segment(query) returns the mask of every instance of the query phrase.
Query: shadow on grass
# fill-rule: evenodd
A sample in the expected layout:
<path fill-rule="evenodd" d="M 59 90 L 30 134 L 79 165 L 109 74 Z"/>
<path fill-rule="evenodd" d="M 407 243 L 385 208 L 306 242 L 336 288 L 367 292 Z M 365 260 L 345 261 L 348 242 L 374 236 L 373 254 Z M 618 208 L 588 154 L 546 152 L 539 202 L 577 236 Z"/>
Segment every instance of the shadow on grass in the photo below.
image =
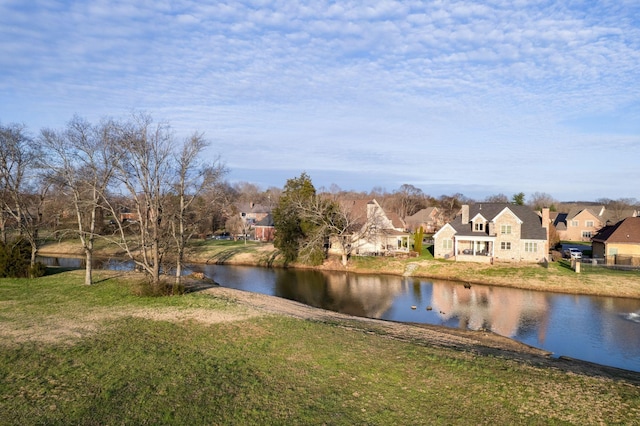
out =
<path fill-rule="evenodd" d="M 212 257 L 207 260 L 206 264 L 223 264 L 231 258 L 236 255 L 243 252 L 244 250 L 240 248 L 225 250 L 212 256 Z"/>
<path fill-rule="evenodd" d="M 79 268 L 70 267 L 52 266 L 46 266 L 44 276 L 49 276 L 56 275 L 62 273 L 79 270 Z"/>

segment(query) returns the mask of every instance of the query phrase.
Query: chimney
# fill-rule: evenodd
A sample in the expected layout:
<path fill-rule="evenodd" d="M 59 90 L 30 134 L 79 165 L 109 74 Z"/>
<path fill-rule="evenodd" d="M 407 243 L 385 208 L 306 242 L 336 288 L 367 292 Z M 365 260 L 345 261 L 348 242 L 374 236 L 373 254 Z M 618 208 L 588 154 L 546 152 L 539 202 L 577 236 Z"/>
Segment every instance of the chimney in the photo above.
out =
<path fill-rule="evenodd" d="M 542 210 L 542 227 L 544 227 L 546 232 L 546 244 L 545 253 L 548 253 L 549 251 L 550 223 L 550 209 L 547 207 L 543 207 Z"/>
<path fill-rule="evenodd" d="M 465 205 L 467 204 L 463 205 L 462 205 L 461 209 L 462 219 L 462 224 L 465 225 L 469 223 L 469 205 Z"/>

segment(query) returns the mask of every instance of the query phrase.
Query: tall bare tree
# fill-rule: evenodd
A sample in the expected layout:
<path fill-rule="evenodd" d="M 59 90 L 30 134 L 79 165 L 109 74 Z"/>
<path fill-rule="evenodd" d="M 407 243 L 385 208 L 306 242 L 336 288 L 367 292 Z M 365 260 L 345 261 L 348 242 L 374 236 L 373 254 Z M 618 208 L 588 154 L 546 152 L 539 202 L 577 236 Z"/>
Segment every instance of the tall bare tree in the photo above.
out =
<path fill-rule="evenodd" d="M 404 184 L 393 194 L 395 209 L 396 213 L 402 218 L 412 215 L 421 209 L 427 206 L 425 195 L 421 189 L 409 184 Z"/>
<path fill-rule="evenodd" d="M 105 122 L 98 126 L 94 126 L 85 120 L 76 116 L 68 123 L 64 132 L 45 129 L 41 131 L 40 141 L 47 151 L 48 157 L 47 166 L 51 173 L 51 177 L 58 187 L 70 194 L 76 218 L 76 228 L 85 256 L 85 284 L 92 285 L 94 242 L 103 225 L 101 201 L 108 187 L 112 182 L 119 154 L 115 147 L 115 127 L 112 122 Z"/>
<path fill-rule="evenodd" d="M 172 156 L 174 148 L 174 140 L 169 125 L 165 123 L 155 123 L 149 115 L 142 113 L 134 113 L 128 121 L 117 125 L 116 133 L 117 137 L 115 147 L 120 158 L 114 174 L 115 180 L 126 193 L 132 207 L 134 219 L 124 218 L 118 206 L 111 203 L 106 204 L 114 218 L 120 238 L 116 241 L 138 267 L 146 273 L 152 286 L 160 288 L 161 263 L 171 241 L 165 208 L 172 181 Z"/>
<path fill-rule="evenodd" d="M 225 168 L 218 157 L 208 162 L 202 160 L 203 152 L 209 145 L 201 133 L 194 133 L 191 137 L 187 138 L 182 145 L 182 149 L 176 160 L 176 166 L 175 181 L 172 188 L 177 198 L 177 208 L 173 217 L 171 232 L 176 245 L 176 269 L 175 282 L 178 287 L 181 283 L 182 269 L 186 244 L 197 230 L 196 221 L 193 217 L 189 221 L 187 216 L 194 202 L 203 192 L 219 183 L 222 177 L 226 172 Z"/>
<path fill-rule="evenodd" d="M 5 126 L 0 125 L 0 187 L 2 191 L 0 198 L 2 205 L 3 215 L 11 219 L 18 229 L 19 238 L 25 239 L 31 245 L 31 257 L 30 261 L 31 269 L 35 266 L 39 243 L 39 230 L 43 219 L 42 210 L 49 186 L 43 179 L 40 173 L 42 160 L 42 152 L 39 146 L 27 133 L 25 126 L 17 124 L 10 124 Z M 6 229 L 3 224 L 3 239 L 7 240 Z"/>

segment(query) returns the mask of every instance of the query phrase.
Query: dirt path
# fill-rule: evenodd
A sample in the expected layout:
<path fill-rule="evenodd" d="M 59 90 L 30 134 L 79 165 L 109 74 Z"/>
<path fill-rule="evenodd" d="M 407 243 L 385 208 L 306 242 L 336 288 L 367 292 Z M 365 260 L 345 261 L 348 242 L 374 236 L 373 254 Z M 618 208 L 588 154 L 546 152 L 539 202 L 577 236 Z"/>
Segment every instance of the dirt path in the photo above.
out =
<path fill-rule="evenodd" d="M 636 385 L 640 385 L 640 374 L 638 373 L 567 358 L 553 358 L 551 353 L 487 331 L 461 330 L 423 324 L 410 324 L 351 316 L 308 306 L 297 302 L 272 296 L 215 286 L 197 290 L 211 295 L 230 299 L 252 311 L 258 311 L 266 314 L 285 315 L 301 319 L 333 324 L 356 331 L 380 335 L 388 338 L 411 342 L 420 345 L 450 348 L 480 355 L 499 357 L 526 363 L 533 366 L 558 369 L 567 372 L 616 380 L 623 380 Z"/>

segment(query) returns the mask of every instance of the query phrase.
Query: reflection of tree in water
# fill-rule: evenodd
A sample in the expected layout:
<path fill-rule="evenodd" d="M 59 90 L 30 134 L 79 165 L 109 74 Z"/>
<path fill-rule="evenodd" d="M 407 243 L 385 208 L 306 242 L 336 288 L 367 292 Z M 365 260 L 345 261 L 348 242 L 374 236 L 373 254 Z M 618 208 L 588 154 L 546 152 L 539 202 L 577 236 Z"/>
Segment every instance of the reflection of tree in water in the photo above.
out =
<path fill-rule="evenodd" d="M 531 292 L 506 288 L 476 285 L 466 288 L 462 285 L 454 285 L 448 282 L 437 282 L 433 282 L 433 307 L 438 310 L 445 321 L 454 318 L 458 319 L 459 327 L 477 330 L 486 329 L 505 336 L 511 337 L 523 332 L 538 330 L 540 340 L 544 341 L 547 325 L 546 320 L 549 307 L 546 297 L 543 293 Z"/>
<path fill-rule="evenodd" d="M 278 296 L 293 300 L 313 306 L 356 316 L 379 318 L 391 307 L 397 294 L 402 291 L 403 284 L 395 277 L 351 274 L 347 273 L 324 273 L 317 271 L 307 271 L 281 270 L 276 275 L 276 292 Z M 304 285 L 299 284 L 304 280 Z"/>
<path fill-rule="evenodd" d="M 326 292 L 326 280 L 324 276 L 321 272 L 312 270 L 277 269 L 275 276 L 275 293 L 277 296 L 307 304 L 314 307 L 325 308 Z"/>

